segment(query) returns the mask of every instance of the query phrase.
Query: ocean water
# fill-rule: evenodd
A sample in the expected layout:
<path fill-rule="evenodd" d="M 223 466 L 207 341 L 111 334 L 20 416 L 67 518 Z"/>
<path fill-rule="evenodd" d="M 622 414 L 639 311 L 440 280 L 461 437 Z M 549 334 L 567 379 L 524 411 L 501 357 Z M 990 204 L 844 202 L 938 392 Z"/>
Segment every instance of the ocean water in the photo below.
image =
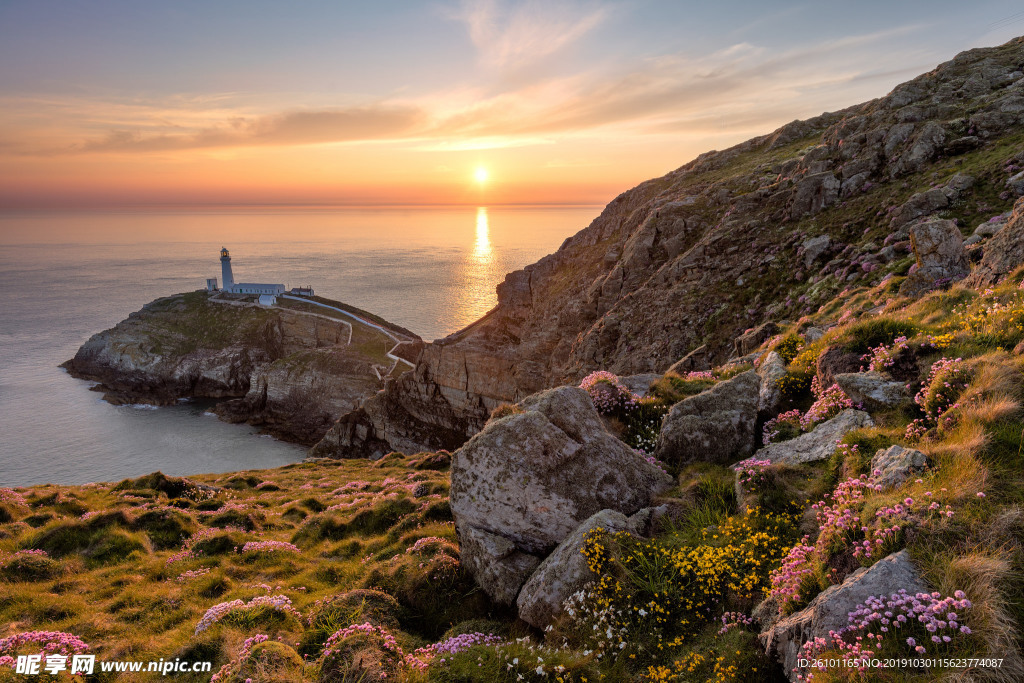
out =
<path fill-rule="evenodd" d="M 180 210 L 0 213 L 0 486 L 119 480 L 159 470 L 176 475 L 278 466 L 303 459 L 304 449 L 260 435 L 247 426 L 225 424 L 207 413 L 210 404 L 190 403 L 161 408 L 108 405 L 86 382 L 72 378 L 59 368 L 91 334 L 110 327 L 154 298 L 204 287 L 207 276 L 220 278 L 219 249 L 229 247 L 235 280 L 313 286 L 317 293 L 374 312 L 431 340 L 461 329 L 496 305 L 495 286 L 507 273 L 554 251 L 565 238 L 587 225 L 599 213 L 599 207 L 462 207 L 454 208 Z"/>

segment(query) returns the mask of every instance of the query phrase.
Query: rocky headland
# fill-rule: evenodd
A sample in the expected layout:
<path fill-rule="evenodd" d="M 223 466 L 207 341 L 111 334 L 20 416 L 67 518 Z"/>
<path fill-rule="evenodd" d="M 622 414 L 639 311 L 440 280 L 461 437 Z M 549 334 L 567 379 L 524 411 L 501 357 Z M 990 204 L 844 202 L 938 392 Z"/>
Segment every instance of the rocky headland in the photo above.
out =
<path fill-rule="evenodd" d="M 222 399 L 214 409 L 225 420 L 251 423 L 281 438 L 311 446 L 319 441 L 340 416 L 353 410 L 382 387 L 386 377 L 395 377 L 410 368 L 412 363 L 387 356 L 387 351 L 402 341 L 393 354 L 414 361 L 422 345 L 418 337 L 405 329 L 380 321 L 394 338 L 348 317 L 311 304 L 283 300 L 279 307 L 261 307 L 244 297 L 194 292 L 157 299 L 112 328 L 92 336 L 64 366 L 73 376 L 96 381 L 109 402 L 167 404 L 183 399 L 202 398 Z"/>

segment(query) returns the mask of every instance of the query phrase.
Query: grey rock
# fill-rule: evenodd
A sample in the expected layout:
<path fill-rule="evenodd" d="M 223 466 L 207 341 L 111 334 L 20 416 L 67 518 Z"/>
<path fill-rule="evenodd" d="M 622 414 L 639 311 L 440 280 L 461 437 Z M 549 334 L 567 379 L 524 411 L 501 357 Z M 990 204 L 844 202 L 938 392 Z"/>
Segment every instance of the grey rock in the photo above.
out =
<path fill-rule="evenodd" d="M 755 445 L 755 430 L 761 381 L 756 372 L 751 370 L 717 384 L 708 390 L 677 403 L 663 421 L 655 456 L 661 461 L 677 463 L 706 462 L 730 463 L 751 455 Z"/>
<path fill-rule="evenodd" d="M 812 343 L 823 337 L 826 331 L 814 326 L 804 329 L 803 335 L 807 343 Z"/>
<path fill-rule="evenodd" d="M 1014 175 L 1007 180 L 1005 184 L 1012 192 L 1018 196 L 1024 195 L 1024 170 Z"/>
<path fill-rule="evenodd" d="M 838 373 L 833 379 L 855 404 L 861 404 L 868 409 L 877 409 L 893 407 L 908 399 L 905 383 L 893 380 L 879 372 Z"/>
<path fill-rule="evenodd" d="M 895 211 L 890 222 L 891 226 L 895 228 L 905 225 L 918 218 L 929 215 L 947 207 L 950 200 L 946 193 L 941 188 L 934 188 L 923 192 L 914 194 Z"/>
<path fill-rule="evenodd" d="M 964 240 L 964 246 L 971 246 L 975 244 L 980 243 L 983 239 L 983 237 L 977 234 L 973 234 Z"/>
<path fill-rule="evenodd" d="M 758 412 L 763 417 L 774 415 L 777 411 L 782 399 L 781 390 L 777 383 L 786 375 L 786 364 L 780 355 L 773 350 L 765 356 L 757 370 L 760 382 L 758 405 Z"/>
<path fill-rule="evenodd" d="M 1009 219 L 1009 215 L 997 217 L 997 220 L 992 220 L 979 224 L 974 230 L 973 235 L 981 237 L 986 237 L 993 236 L 1006 226 Z"/>
<path fill-rule="evenodd" d="M 821 172 L 807 175 L 797 183 L 796 191 L 791 209 L 791 213 L 795 218 L 807 214 L 815 215 L 838 201 L 841 187 L 841 183 L 832 172 Z"/>
<path fill-rule="evenodd" d="M 508 605 L 513 604 L 521 587 L 541 563 L 541 558 L 518 550 L 513 542 L 502 536 L 468 525 L 458 528 L 461 560 L 463 564 L 495 602 Z"/>
<path fill-rule="evenodd" d="M 520 618 L 538 628 L 544 628 L 562 613 L 562 606 L 566 599 L 584 587 L 592 578 L 586 558 L 581 552 L 587 534 L 596 529 L 603 529 L 610 533 L 628 530 L 629 520 L 621 513 L 611 510 L 601 510 L 586 520 L 565 539 L 537 568 L 522 588 L 516 601 Z"/>
<path fill-rule="evenodd" d="M 832 243 L 831 238 L 827 235 L 822 235 L 805 240 L 802 245 L 804 251 L 803 256 L 805 267 L 809 268 L 830 249 Z"/>
<path fill-rule="evenodd" d="M 975 178 L 969 174 L 957 173 L 945 184 L 945 191 L 950 200 L 954 200 L 967 190 L 971 188 L 975 183 Z"/>
<path fill-rule="evenodd" d="M 1024 263 L 1024 196 L 1016 201 L 1011 215 L 1006 225 L 993 236 L 986 246 L 984 256 L 975 270 L 965 282 L 970 287 L 980 287 L 992 285 Z"/>
<path fill-rule="evenodd" d="M 915 449 L 909 449 L 898 445 L 894 445 L 886 449 L 879 449 L 872 458 L 871 465 L 872 472 L 880 472 L 874 476 L 876 483 L 881 485 L 885 489 L 892 488 L 901 484 L 909 478 L 911 474 L 922 471 L 929 464 L 929 458 L 923 453 Z"/>
<path fill-rule="evenodd" d="M 520 404 L 525 411 L 492 421 L 452 456 L 450 503 L 460 538 L 480 538 L 479 531 L 487 534 L 488 543 L 478 542 L 463 547 L 463 558 L 480 585 L 494 600 L 507 603 L 517 593 L 530 560 L 515 553 L 542 557 L 561 542 L 585 519 L 600 510 L 612 509 L 629 515 L 648 505 L 652 496 L 670 486 L 673 479 L 607 432 L 586 391 L 575 387 L 561 387 L 530 396 Z"/>
<path fill-rule="evenodd" d="M 742 357 L 751 353 L 771 337 L 779 332 L 779 326 L 773 322 L 766 322 L 753 328 L 736 338 L 734 345 L 734 351 L 736 356 Z"/>
<path fill-rule="evenodd" d="M 848 432 L 858 428 L 874 426 L 874 422 L 866 412 L 854 409 L 846 409 L 833 418 L 816 426 L 812 431 L 790 440 L 771 444 L 759 450 L 755 455 L 758 459 L 766 459 L 774 463 L 797 464 L 822 460 L 831 457 L 836 447 L 836 443 Z"/>
<path fill-rule="evenodd" d="M 805 643 L 816 638 L 829 638 L 830 632 L 838 632 L 848 624 L 848 615 L 872 596 L 882 596 L 889 597 L 903 590 L 912 595 L 926 591 L 927 587 L 905 549 L 882 559 L 868 568 L 862 568 L 849 575 L 840 585 L 832 586 L 821 593 L 803 610 L 780 620 L 760 637 L 769 652 L 774 650 L 791 680 L 797 680 L 797 675 L 802 672 L 797 669 L 798 654 Z"/>
<path fill-rule="evenodd" d="M 910 236 L 917 262 L 917 269 L 907 277 L 900 289 L 900 294 L 906 296 L 917 296 L 931 289 L 937 280 L 961 280 L 970 273 L 969 263 L 960 231 L 952 220 L 934 219 L 913 226 L 910 231 Z"/>
<path fill-rule="evenodd" d="M 642 374 L 632 375 L 620 377 L 619 380 L 623 385 L 633 393 L 641 398 L 646 396 L 651 384 L 662 376 L 655 373 L 644 373 Z"/>

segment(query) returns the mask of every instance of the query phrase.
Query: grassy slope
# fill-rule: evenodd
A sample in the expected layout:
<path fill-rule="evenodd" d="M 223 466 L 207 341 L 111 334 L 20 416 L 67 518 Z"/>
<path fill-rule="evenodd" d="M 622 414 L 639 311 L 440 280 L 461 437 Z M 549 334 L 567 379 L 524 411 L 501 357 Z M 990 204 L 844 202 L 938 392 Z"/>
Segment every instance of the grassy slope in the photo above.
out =
<path fill-rule="evenodd" d="M 735 628 L 720 636 L 722 612 L 749 613 L 770 587 L 768 576 L 801 534 L 818 532 L 805 507 L 831 493 L 839 481 L 865 473 L 875 448 L 911 442 L 934 459 L 931 469 L 892 492 L 867 492 L 861 517 L 872 521 L 876 510 L 925 493 L 954 515 L 912 515 L 884 552 L 907 547 L 932 586 L 946 595 L 963 589 L 975 604 L 961 619 L 975 631 L 942 648 L 940 655 L 1004 656 L 1003 681 L 1020 675 L 1020 660 L 1013 657 L 1023 615 L 1015 587 L 1020 575 L 1024 493 L 1021 357 L 1008 351 L 1024 339 L 1024 296 L 1017 276 L 986 294 L 963 289 L 935 292 L 912 304 L 894 297 L 899 278 L 858 289 L 787 329 L 799 346 L 788 371 L 797 380 L 829 345 L 864 350 L 910 328 L 912 341 L 934 340 L 901 367 L 920 381 L 939 357 L 964 357 L 971 378 L 958 407 L 920 439 L 907 439 L 905 427 L 922 413 L 912 405 L 873 413 L 878 426 L 849 434 L 844 443 L 859 446 L 859 454 L 840 447 L 831 461 L 794 468 L 771 468 L 770 483 L 750 499 L 751 509 L 737 510 L 730 468 L 711 465 L 691 466 L 679 471 L 680 486 L 669 494 L 681 513 L 651 541 L 607 538 L 587 549 L 600 581 L 577 611 L 581 619 L 560 621 L 545 643 L 540 640 L 474 648 L 418 671 L 377 656 L 377 669 L 406 680 L 596 680 L 771 680 L 781 672 L 759 650 L 754 629 Z M 1 561 L 0 619 L 11 633 L 33 629 L 64 630 L 83 637 L 103 659 L 210 658 L 219 666 L 238 654 L 245 638 L 259 633 L 282 639 L 273 653 L 264 646 L 245 675 L 256 680 L 344 680 L 337 666 L 321 667 L 322 644 L 329 634 L 353 622 L 385 625 L 406 653 L 436 640 L 459 621 L 478 619 L 452 631 L 486 631 L 510 637 L 529 633 L 507 613 L 491 607 L 454 561 L 458 554 L 447 504 L 447 472 L 422 468 L 424 460 L 393 455 L 378 463 L 352 461 L 191 478 L 222 489 L 214 494 L 158 478 L 78 487 L 39 486 L 4 496 L 1 551 L 44 548 L 51 557 L 7 556 Z M 853 533 L 814 560 L 791 612 L 848 571 L 876 560 L 852 557 Z M 265 610 L 224 619 L 198 636 L 193 632 L 206 610 L 217 603 L 271 594 L 289 596 L 302 618 Z M 704 387 L 708 381 L 663 381 L 656 400 L 668 404 Z M 318 602 L 363 588 L 379 589 L 396 598 L 340 599 L 344 609 L 325 610 Z M 237 552 L 252 539 L 293 542 L 301 552 Z M 354 636 L 340 658 L 346 662 L 380 650 L 374 638 Z M 936 680 L 939 671 L 901 670 L 879 680 Z M 811 401 L 805 383 L 793 382 L 789 405 L 806 408 Z M 834 326 L 816 343 L 805 343 L 798 333 L 808 325 Z M 203 552 L 168 563 L 169 558 L 192 545 Z M 625 432 L 638 415 L 622 414 L 618 419 Z M 409 550 L 423 537 L 438 537 L 420 550 Z M 607 609 L 624 611 L 628 617 L 608 621 Z M 894 641 L 890 654 L 910 655 Z M 353 668 L 354 678 L 367 674 L 367 666 Z M 843 680 L 835 671 L 817 680 Z M 178 578 L 195 570 L 210 570 L 192 578 Z M 586 627 L 593 621 L 604 624 L 599 632 Z"/>

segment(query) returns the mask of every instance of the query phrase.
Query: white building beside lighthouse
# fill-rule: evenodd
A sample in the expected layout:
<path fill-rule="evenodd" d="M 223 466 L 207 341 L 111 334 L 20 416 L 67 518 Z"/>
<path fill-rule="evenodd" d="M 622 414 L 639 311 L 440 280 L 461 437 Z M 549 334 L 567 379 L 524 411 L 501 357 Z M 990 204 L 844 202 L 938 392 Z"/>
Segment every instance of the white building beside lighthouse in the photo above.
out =
<path fill-rule="evenodd" d="M 285 284 L 249 283 L 234 283 L 230 254 L 227 248 L 221 247 L 220 258 L 222 269 L 222 291 L 228 293 L 262 295 L 276 296 L 285 293 Z M 210 281 L 208 280 L 208 289 Z"/>

